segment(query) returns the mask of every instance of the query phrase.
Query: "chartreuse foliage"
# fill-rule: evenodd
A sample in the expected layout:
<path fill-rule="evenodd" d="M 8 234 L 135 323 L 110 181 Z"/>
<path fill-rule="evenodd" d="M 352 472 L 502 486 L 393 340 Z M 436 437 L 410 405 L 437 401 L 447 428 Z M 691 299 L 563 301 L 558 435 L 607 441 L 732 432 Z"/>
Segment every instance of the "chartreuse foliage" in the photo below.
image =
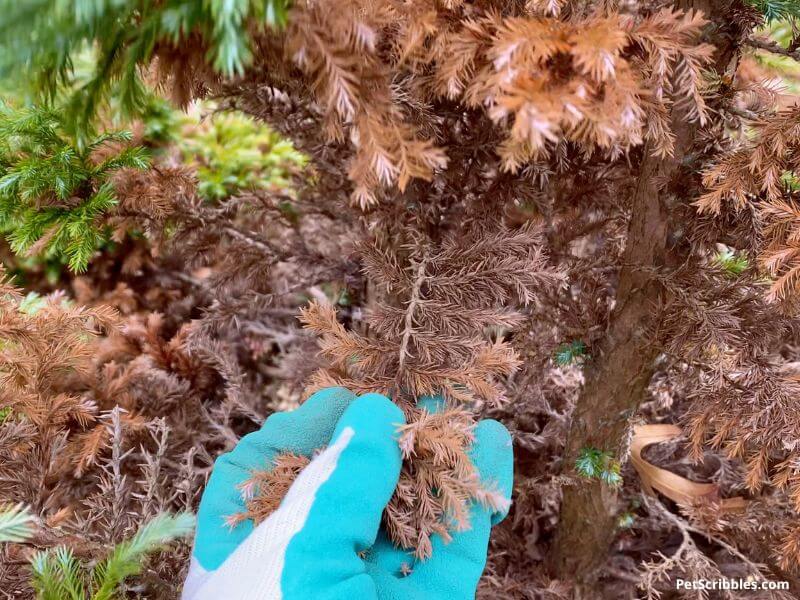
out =
<path fill-rule="evenodd" d="M 187 126 L 187 132 L 177 141 L 185 162 L 195 168 L 198 180 L 198 193 L 207 200 L 221 200 L 242 190 L 275 187 L 283 188 L 289 185 L 292 171 L 303 166 L 306 161 L 305 157 L 294 149 L 292 144 L 265 126 L 244 115 L 231 113 L 217 115 L 212 119 L 196 126 Z"/>
<path fill-rule="evenodd" d="M 144 106 L 137 116 L 138 120 L 143 128 L 142 133 L 142 143 L 148 147 L 161 148 L 177 141 L 179 137 L 180 113 L 168 101 L 151 93 Z M 126 122 L 122 115 L 117 115 L 117 121 Z"/>
<path fill-rule="evenodd" d="M 105 559 L 93 566 L 82 565 L 69 548 L 61 547 L 37 553 L 32 560 L 33 586 L 40 600 L 110 600 L 119 597 L 119 587 L 127 578 L 140 573 L 145 559 L 154 552 L 162 548 L 170 541 L 187 536 L 193 531 L 195 519 L 192 514 L 182 513 L 174 516 L 166 514 L 160 514 L 141 527 L 133 537 L 116 545 Z"/>
<path fill-rule="evenodd" d="M 745 271 L 749 265 L 749 261 L 745 255 L 737 253 L 730 249 L 719 250 L 713 259 L 714 264 L 720 268 L 728 275 L 732 277 L 736 277 Z"/>
<path fill-rule="evenodd" d="M 106 237 L 97 219 L 116 204 L 115 192 L 110 178 L 118 170 L 124 168 L 145 168 L 150 164 L 146 149 L 128 145 L 132 134 L 124 131 L 109 131 L 91 138 L 82 146 L 64 125 L 65 116 L 55 110 L 40 107 L 12 108 L 0 107 L 0 231 L 4 232 L 15 253 L 26 253 L 36 245 L 37 253 L 65 258 L 72 270 L 78 272 L 85 270 L 91 256 Z M 96 156 L 102 151 L 102 158 Z"/>
<path fill-rule="evenodd" d="M 80 132 L 87 130 L 100 105 L 113 94 L 127 114 L 135 114 L 143 107 L 147 96 L 139 68 L 150 62 L 159 44 L 167 44 L 177 47 L 188 43 L 188 35 L 199 35 L 208 50 L 206 58 L 216 71 L 227 76 L 242 74 L 252 57 L 249 22 L 273 26 L 284 24 L 289 0 L 24 0 L 0 0 L 0 77 L 31 77 L 35 89 L 51 99 L 56 97 L 61 86 L 72 88 L 74 58 L 88 47 L 96 47 L 96 60 L 91 74 L 72 97 L 68 107 L 70 122 Z"/>

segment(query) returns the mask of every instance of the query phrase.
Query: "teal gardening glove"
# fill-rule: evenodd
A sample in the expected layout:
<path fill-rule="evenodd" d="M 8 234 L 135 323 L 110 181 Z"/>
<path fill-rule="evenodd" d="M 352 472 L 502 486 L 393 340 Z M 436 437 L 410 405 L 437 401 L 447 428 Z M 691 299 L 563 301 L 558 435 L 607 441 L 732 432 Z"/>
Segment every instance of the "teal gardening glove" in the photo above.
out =
<path fill-rule="evenodd" d="M 245 436 L 231 452 L 218 458 L 200 504 L 197 530 L 189 574 L 184 585 L 183 600 L 340 599 L 353 600 L 472 599 L 485 564 L 490 528 L 505 516 L 475 503 L 471 508 L 471 529 L 455 534 L 449 544 L 435 537 L 432 558 L 415 564 L 411 554 L 394 547 L 380 527 L 381 515 L 397 484 L 401 466 L 397 427 L 405 422 L 403 412 L 387 398 L 376 393 L 358 397 L 343 388 L 329 388 L 316 393 L 297 410 L 271 415 L 260 430 Z M 230 529 L 225 518 L 246 511 L 240 487 L 254 471 L 266 468 L 279 453 L 288 452 L 310 456 L 327 445 L 298 476 L 277 510 L 256 527 L 249 519 Z M 483 481 L 510 499 L 513 471 L 511 439 L 506 429 L 497 421 L 486 420 L 478 423 L 470 455 Z M 405 576 L 402 570 L 411 563 L 413 572 Z"/>

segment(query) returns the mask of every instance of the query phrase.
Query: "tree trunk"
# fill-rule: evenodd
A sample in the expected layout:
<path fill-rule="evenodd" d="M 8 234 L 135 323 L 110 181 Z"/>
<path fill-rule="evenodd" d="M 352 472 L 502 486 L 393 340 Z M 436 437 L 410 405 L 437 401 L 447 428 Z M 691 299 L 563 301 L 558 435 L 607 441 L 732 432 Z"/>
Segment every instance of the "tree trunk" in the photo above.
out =
<path fill-rule="evenodd" d="M 629 417 L 637 410 L 652 375 L 658 348 L 649 338 L 660 294 L 660 287 L 652 277 L 652 269 L 666 264 L 669 211 L 667 199 L 655 183 L 658 173 L 669 175 L 674 167 L 669 162 L 647 157 L 643 161 L 632 201 L 632 214 L 616 300 L 608 331 L 594 362 L 587 370 L 585 385 L 574 412 L 564 457 L 566 467 L 571 469 L 582 447 L 594 447 L 621 455 L 627 438 Z M 591 574 L 603 561 L 613 539 L 617 511 L 616 492 L 609 486 L 593 481 L 565 487 L 553 557 L 556 574 L 565 579 Z"/>
<path fill-rule="evenodd" d="M 674 157 L 663 159 L 652 157 L 646 148 L 640 166 L 637 184 L 630 200 L 631 214 L 616 299 L 606 335 L 585 374 L 586 382 L 575 408 L 564 455 L 564 471 L 571 471 L 582 447 L 592 447 L 612 452 L 619 458 L 624 455 L 629 433 L 629 420 L 644 399 L 646 390 L 654 371 L 654 362 L 661 349 L 652 336 L 658 325 L 658 305 L 664 298 L 662 288 L 653 275 L 656 270 L 678 265 L 686 256 L 680 236 L 677 208 L 693 199 L 692 186 L 673 185 L 696 137 L 699 127 L 675 111 L 672 116 L 673 131 L 676 136 Z M 586 584 L 591 581 L 595 572 L 605 561 L 615 536 L 618 501 L 616 490 L 595 480 L 565 487 L 559 523 L 550 557 L 552 571 L 558 578 Z M 717 72 L 724 73 L 735 54 L 734 35 L 720 27 L 711 27 L 717 49 L 716 62 Z M 695 7 L 723 24 L 725 2 L 682 3 L 682 8 Z"/>

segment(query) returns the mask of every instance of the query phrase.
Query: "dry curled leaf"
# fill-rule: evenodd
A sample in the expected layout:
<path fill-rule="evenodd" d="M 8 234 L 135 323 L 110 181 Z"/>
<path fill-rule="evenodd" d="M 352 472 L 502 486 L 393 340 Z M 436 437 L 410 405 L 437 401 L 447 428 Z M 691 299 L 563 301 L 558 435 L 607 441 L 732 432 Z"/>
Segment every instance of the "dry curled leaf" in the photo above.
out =
<path fill-rule="evenodd" d="M 660 468 L 645 460 L 642 456 L 643 449 L 651 444 L 669 441 L 681 435 L 682 431 L 678 426 L 667 424 L 634 425 L 634 433 L 631 443 L 631 461 L 639 476 L 645 492 L 654 496 L 656 490 L 678 504 L 687 506 L 709 501 L 717 501 L 719 497 L 719 486 L 715 483 L 705 483 L 693 482 L 666 469 Z M 742 496 L 719 500 L 720 511 L 729 512 L 741 512 L 745 507 L 747 502 Z"/>

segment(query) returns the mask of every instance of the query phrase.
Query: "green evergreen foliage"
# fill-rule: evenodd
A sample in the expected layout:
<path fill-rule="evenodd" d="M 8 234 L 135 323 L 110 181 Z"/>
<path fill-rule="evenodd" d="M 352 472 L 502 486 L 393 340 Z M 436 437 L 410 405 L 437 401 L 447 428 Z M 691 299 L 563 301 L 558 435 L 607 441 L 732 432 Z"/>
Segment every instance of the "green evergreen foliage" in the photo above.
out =
<path fill-rule="evenodd" d="M 39 107 L 14 108 L 4 107 L 0 112 L 0 231 L 4 232 L 14 252 L 21 254 L 33 250 L 48 256 L 62 256 L 73 271 L 80 272 L 86 269 L 89 259 L 106 237 L 98 219 L 117 202 L 110 177 L 121 168 L 145 168 L 150 165 L 147 151 L 143 148 L 129 145 L 131 133 L 123 131 L 110 131 L 95 136 L 82 146 L 64 125 L 64 115 L 56 110 Z M 101 159 L 96 158 L 100 150 L 105 154 Z"/>
<path fill-rule="evenodd" d="M 195 519 L 192 514 L 182 513 L 174 516 L 166 514 L 158 515 L 141 527 L 133 537 L 116 545 L 105 559 L 95 565 L 82 565 L 69 548 L 59 547 L 38 553 L 32 558 L 33 585 L 39 600 L 111 600 L 119 597 L 119 586 L 128 578 L 141 572 L 145 558 L 164 547 L 171 541 L 188 536 L 193 531 Z"/>
<path fill-rule="evenodd" d="M 582 359 L 588 358 L 586 351 L 585 344 L 580 340 L 575 340 L 571 342 L 559 345 L 555 353 L 554 360 L 558 366 L 566 366 L 577 362 Z"/>
<path fill-rule="evenodd" d="M 589 447 L 585 447 L 580 450 L 579 455 L 575 463 L 576 470 L 582 477 L 589 478 L 595 478 L 600 480 L 609 486 L 616 487 L 622 484 L 621 468 L 620 464 L 611 452 Z"/>
<path fill-rule="evenodd" d="M 796 0 L 750 0 L 750 3 L 760 12 L 764 15 L 765 20 L 769 23 L 776 21 L 794 18 L 800 18 L 800 3 Z"/>
<path fill-rule="evenodd" d="M 21 542 L 30 537 L 32 524 L 34 519 L 29 510 L 21 504 L 8 507 L 0 508 L 0 543 L 5 542 Z M 4 418 L 0 418 L 1 424 Z"/>
<path fill-rule="evenodd" d="M 746 256 L 737 253 L 730 249 L 725 249 L 720 251 L 713 257 L 713 263 L 731 277 L 735 277 L 740 275 L 749 267 L 749 262 Z"/>
<path fill-rule="evenodd" d="M 290 142 L 282 138 L 268 127 L 240 114 L 230 113 L 216 115 L 213 119 L 190 129 L 178 142 L 184 161 L 195 168 L 198 180 L 198 193 L 207 200 L 220 200 L 247 189 L 286 188 L 290 183 L 290 175 L 306 163 L 305 157 L 294 149 Z"/>
<path fill-rule="evenodd" d="M 618 528 L 623 530 L 632 528 L 634 526 L 636 518 L 635 515 L 631 512 L 626 511 L 621 514 L 618 519 L 617 524 Z"/>
<path fill-rule="evenodd" d="M 143 127 L 142 143 L 148 147 L 162 147 L 177 141 L 180 122 L 180 113 L 172 107 L 169 102 L 151 93 L 143 109 L 137 116 Z"/>
<path fill-rule="evenodd" d="M 285 22 L 289 0 L 117 0 L 113 2 L 90 0 L 0 0 L 0 77 L 32 76 L 34 88 L 52 100 L 57 96 L 60 86 L 72 87 L 74 59 L 88 47 L 96 47 L 97 53 L 91 76 L 76 91 L 68 105 L 69 121 L 79 132 L 87 130 L 99 106 L 113 94 L 127 114 L 137 114 L 144 107 L 147 96 L 139 68 L 149 63 L 158 44 L 169 44 L 176 47 L 188 43 L 189 34 L 199 35 L 208 47 L 208 60 L 217 72 L 229 76 L 242 74 L 252 58 L 249 22 L 278 27 Z"/>
<path fill-rule="evenodd" d="M 33 315 L 46 305 L 47 299 L 36 292 L 29 292 L 19 303 L 19 311 L 28 314 Z"/>

